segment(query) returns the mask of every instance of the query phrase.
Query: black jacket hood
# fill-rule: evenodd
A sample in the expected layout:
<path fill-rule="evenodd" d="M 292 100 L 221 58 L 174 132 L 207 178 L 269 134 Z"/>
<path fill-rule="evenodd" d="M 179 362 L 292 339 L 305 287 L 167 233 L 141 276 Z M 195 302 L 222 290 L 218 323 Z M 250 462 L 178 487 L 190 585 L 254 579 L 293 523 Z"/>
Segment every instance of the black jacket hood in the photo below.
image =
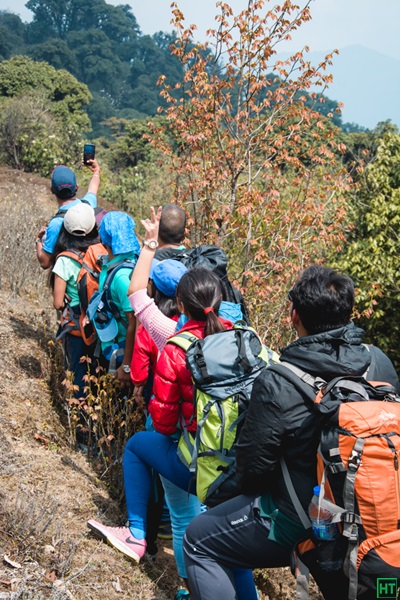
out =
<path fill-rule="evenodd" d="M 334 330 L 313 335 L 302 337 L 292 343 L 283 350 L 281 360 L 295 365 L 306 372 L 324 379 L 328 380 L 338 376 L 360 376 L 366 372 L 371 362 L 371 354 L 367 347 L 363 346 L 363 339 L 364 331 L 352 323 Z"/>

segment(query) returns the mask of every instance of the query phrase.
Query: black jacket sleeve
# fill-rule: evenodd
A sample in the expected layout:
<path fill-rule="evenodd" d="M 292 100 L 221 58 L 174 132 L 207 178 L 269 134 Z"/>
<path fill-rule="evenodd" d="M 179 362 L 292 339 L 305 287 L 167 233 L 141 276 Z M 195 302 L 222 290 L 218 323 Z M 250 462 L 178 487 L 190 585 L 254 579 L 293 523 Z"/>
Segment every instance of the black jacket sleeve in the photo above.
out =
<path fill-rule="evenodd" d="M 400 394 L 400 386 L 397 374 L 391 361 L 382 350 L 375 346 L 368 346 L 372 355 L 370 367 L 367 374 L 367 380 L 377 380 L 389 383 L 393 385 Z"/>

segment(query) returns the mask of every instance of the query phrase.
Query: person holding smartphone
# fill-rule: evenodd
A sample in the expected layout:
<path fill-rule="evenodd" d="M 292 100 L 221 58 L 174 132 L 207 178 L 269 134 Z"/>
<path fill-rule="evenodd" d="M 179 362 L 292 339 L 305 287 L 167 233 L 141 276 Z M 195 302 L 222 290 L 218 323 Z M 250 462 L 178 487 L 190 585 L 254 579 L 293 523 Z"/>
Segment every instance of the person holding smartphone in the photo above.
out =
<path fill-rule="evenodd" d="M 37 258 L 40 265 L 43 269 L 49 268 L 52 264 L 52 257 L 54 250 L 64 219 L 67 210 L 73 206 L 81 202 L 85 202 L 94 209 L 97 205 L 97 194 L 100 183 L 100 174 L 101 170 L 97 161 L 94 157 L 94 146 L 92 146 L 92 152 L 93 158 L 87 158 L 84 164 L 91 170 L 93 174 L 88 186 L 88 191 L 82 199 L 76 197 L 78 186 L 74 172 L 64 165 L 58 165 L 53 171 L 51 178 L 51 191 L 55 195 L 58 206 L 58 211 L 49 222 L 48 225 L 40 230 L 35 241 Z"/>

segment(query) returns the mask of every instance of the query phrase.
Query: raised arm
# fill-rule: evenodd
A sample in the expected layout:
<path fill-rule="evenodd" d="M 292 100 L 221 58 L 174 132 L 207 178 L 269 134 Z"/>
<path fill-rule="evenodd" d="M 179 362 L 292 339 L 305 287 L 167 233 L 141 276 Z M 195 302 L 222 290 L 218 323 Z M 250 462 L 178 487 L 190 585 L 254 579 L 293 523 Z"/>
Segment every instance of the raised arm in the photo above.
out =
<path fill-rule="evenodd" d="M 166 342 L 175 332 L 177 322 L 163 314 L 155 304 L 153 299 L 148 296 L 147 291 L 147 287 L 151 266 L 154 256 L 154 251 L 144 244 L 131 279 L 128 292 L 129 300 L 135 314 L 153 339 L 160 352 L 164 347 Z M 157 242 L 159 224 L 161 213 L 161 206 L 156 213 L 152 206 L 150 219 L 142 220 L 142 223 L 146 231 L 145 236 L 145 242 L 153 240 Z"/>
<path fill-rule="evenodd" d="M 94 193 L 96 196 L 100 185 L 100 174 L 101 170 L 98 163 L 96 159 L 88 161 L 86 166 L 91 170 L 93 174 L 88 186 L 88 193 Z"/>
<path fill-rule="evenodd" d="M 152 206 L 150 209 L 150 219 L 147 219 L 140 221 L 145 229 L 145 233 L 144 244 L 133 273 L 128 292 L 129 296 L 136 292 L 147 288 L 152 261 L 154 257 L 156 248 L 152 249 L 145 243 L 148 242 L 153 241 L 157 242 L 158 238 L 159 223 L 161 216 L 162 207 L 158 207 L 157 214 Z"/>

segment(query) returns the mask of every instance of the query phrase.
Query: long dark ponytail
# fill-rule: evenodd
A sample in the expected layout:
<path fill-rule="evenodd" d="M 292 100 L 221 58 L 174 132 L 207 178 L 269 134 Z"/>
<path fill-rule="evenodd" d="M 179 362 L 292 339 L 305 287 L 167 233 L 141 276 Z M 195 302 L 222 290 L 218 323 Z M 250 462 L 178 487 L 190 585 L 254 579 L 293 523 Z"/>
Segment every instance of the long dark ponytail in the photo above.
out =
<path fill-rule="evenodd" d="M 220 320 L 217 315 L 223 296 L 223 289 L 219 278 L 213 272 L 202 267 L 195 267 L 183 275 L 179 282 L 176 295 L 178 301 L 182 303 L 185 309 L 193 319 L 205 322 L 205 328 L 204 332 L 205 336 L 221 331 L 226 329 Z"/>

